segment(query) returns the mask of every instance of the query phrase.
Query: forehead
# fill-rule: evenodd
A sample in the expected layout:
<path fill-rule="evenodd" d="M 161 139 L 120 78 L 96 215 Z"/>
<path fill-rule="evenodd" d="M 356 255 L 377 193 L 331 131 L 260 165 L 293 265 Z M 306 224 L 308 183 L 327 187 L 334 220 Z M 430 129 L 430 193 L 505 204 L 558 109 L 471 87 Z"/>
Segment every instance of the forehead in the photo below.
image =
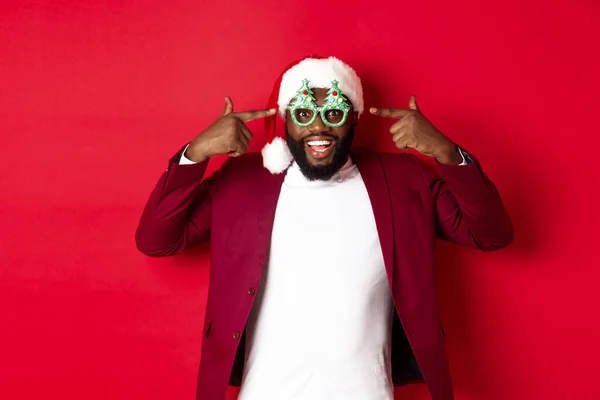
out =
<path fill-rule="evenodd" d="M 322 106 L 327 96 L 328 89 L 326 88 L 312 88 L 316 102 L 318 106 Z"/>
<path fill-rule="evenodd" d="M 311 88 L 315 96 L 315 97 L 320 96 L 326 96 L 329 89 L 330 88 Z"/>

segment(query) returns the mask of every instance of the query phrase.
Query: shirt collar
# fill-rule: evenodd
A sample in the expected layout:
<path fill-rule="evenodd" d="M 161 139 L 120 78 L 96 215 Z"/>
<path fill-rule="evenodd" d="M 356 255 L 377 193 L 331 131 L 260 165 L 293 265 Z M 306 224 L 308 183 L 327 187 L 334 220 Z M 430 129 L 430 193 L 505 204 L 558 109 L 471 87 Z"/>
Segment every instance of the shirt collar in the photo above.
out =
<path fill-rule="evenodd" d="M 351 157 L 348 157 L 348 159 L 344 165 L 333 175 L 332 179 L 339 183 L 343 182 L 347 180 L 356 176 L 358 171 Z"/>

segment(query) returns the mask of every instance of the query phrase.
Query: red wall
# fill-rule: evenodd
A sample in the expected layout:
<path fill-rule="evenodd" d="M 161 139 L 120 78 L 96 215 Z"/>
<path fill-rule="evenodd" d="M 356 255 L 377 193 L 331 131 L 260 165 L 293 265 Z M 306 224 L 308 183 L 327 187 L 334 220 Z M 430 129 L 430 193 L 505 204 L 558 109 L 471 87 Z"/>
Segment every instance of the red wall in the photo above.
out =
<path fill-rule="evenodd" d="M 191 399 L 194 392 L 208 275 L 206 247 L 173 259 L 148 259 L 137 252 L 132 237 L 144 202 L 170 156 L 221 112 L 224 95 L 231 95 L 237 110 L 263 107 L 276 77 L 285 64 L 310 52 L 338 56 L 353 64 L 364 79 L 367 106 L 404 107 L 414 92 L 424 113 L 452 138 L 478 157 L 500 189 L 517 228 L 516 243 L 503 252 L 484 254 L 443 244 L 439 254 L 440 299 L 452 372 L 459 400 L 599 399 L 600 324 L 598 320 L 598 185 L 600 60 L 598 55 L 600 4 L 591 0 L 519 1 L 408 1 L 388 0 L 364 2 L 201 1 L 68 1 L 3 1 L 0 7 L 0 224 L 0 399 Z M 387 122 L 364 116 L 357 141 L 374 149 L 393 150 Z M 401 399 L 428 399 L 423 385 L 399 390 Z M 261 123 L 253 123 L 255 150 L 261 147 Z"/>

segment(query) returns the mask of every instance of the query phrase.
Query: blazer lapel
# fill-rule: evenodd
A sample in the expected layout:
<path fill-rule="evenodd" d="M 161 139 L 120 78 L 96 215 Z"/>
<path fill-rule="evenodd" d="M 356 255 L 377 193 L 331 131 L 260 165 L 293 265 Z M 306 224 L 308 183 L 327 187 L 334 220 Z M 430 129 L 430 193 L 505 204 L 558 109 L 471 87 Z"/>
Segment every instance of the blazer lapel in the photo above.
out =
<path fill-rule="evenodd" d="M 255 186 L 260 189 L 260 195 L 256 197 L 256 221 L 257 227 L 256 245 L 259 252 L 259 259 L 262 267 L 266 259 L 266 256 L 270 242 L 271 234 L 273 227 L 276 208 L 282 185 L 286 175 L 286 172 L 279 174 L 272 174 L 265 170 L 265 172 L 259 176 Z"/>
<path fill-rule="evenodd" d="M 379 156 L 368 154 L 352 154 L 351 157 L 357 166 L 362 178 L 369 196 L 372 207 L 378 233 L 384 261 L 389 283 L 392 290 L 393 286 L 394 252 L 393 219 L 389 189 L 383 165 Z"/>

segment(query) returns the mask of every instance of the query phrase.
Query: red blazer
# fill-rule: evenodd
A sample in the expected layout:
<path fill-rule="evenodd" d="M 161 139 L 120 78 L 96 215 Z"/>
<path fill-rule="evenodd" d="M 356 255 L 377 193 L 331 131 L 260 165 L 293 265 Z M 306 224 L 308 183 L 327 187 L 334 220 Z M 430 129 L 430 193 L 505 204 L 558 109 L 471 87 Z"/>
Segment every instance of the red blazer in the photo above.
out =
<path fill-rule="evenodd" d="M 506 246 L 513 240 L 513 227 L 494 185 L 482 171 L 477 159 L 465 166 L 438 164 L 440 177 L 425 170 L 415 155 L 366 153 L 352 153 L 352 158 L 359 169 L 371 201 L 390 287 L 396 310 L 396 319 L 393 325 L 392 362 L 394 385 L 423 380 L 427 384 L 433 400 L 450 400 L 454 398 L 443 338 L 434 282 L 434 247 L 436 237 L 483 250 L 496 250 Z M 193 165 L 177 165 L 181 151 L 172 158 L 149 198 L 136 231 L 137 248 L 146 255 L 158 257 L 174 255 L 202 242 L 211 240 L 211 270 L 196 396 L 198 400 L 224 400 L 228 384 L 239 386 L 244 362 L 245 325 L 255 298 L 267 256 L 278 196 L 285 174 L 273 175 L 263 167 L 260 153 L 250 153 L 238 158 L 230 158 L 212 178 L 202 180 L 208 163 L 204 162 Z"/>

